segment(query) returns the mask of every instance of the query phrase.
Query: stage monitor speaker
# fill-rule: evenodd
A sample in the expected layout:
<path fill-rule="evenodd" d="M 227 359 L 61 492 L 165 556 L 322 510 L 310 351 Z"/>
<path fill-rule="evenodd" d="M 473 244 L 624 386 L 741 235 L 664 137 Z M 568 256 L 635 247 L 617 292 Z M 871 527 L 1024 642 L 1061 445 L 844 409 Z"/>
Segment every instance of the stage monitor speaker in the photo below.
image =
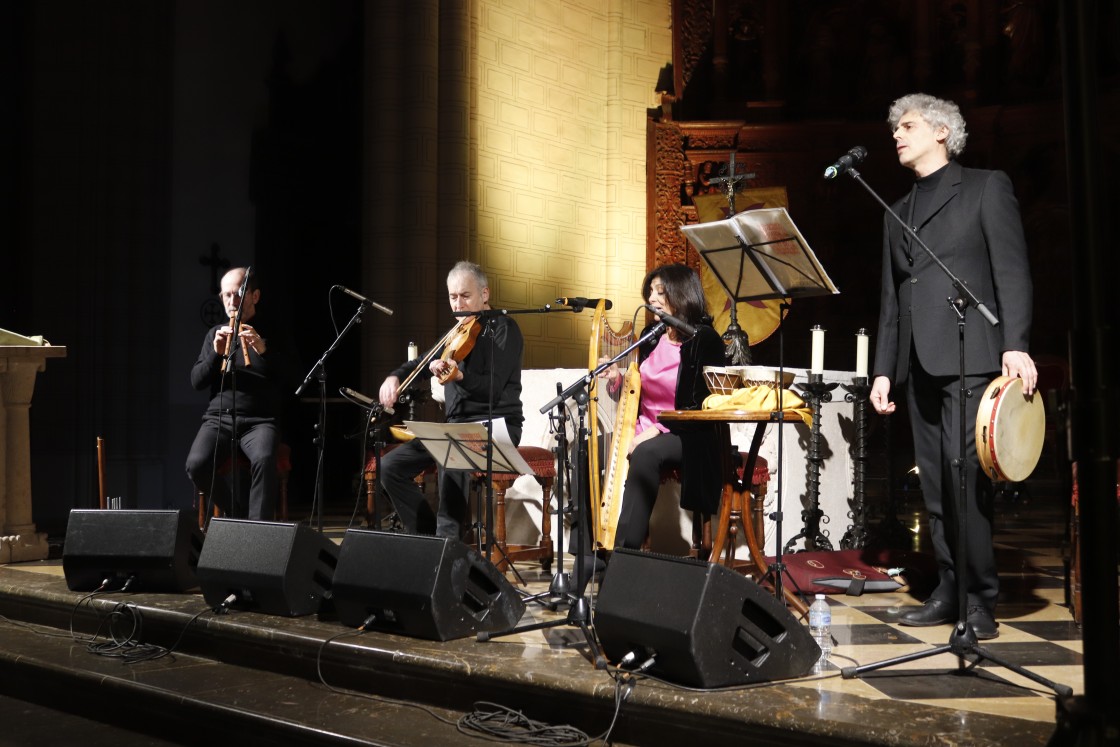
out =
<path fill-rule="evenodd" d="M 603 579 L 594 617 L 594 628 L 609 660 L 618 663 L 631 652 L 634 667 L 654 658 L 648 671 L 669 681 L 704 689 L 798 677 L 809 672 L 822 652 L 809 633 L 778 599 L 749 579 L 721 565 L 616 548 L 611 557 Z"/>
<path fill-rule="evenodd" d="M 138 591 L 181 592 L 197 587 L 196 570 L 204 540 L 191 511 L 169 510 L 120 510 L 74 509 L 70 512 L 63 548 L 63 568 L 68 588 L 74 591 L 96 591 L 107 581 L 104 591 Z"/>
<path fill-rule="evenodd" d="M 452 539 L 353 529 L 347 531 L 340 550 L 338 566 L 334 579 L 333 600 L 340 622 L 353 627 L 361 626 L 411 637 L 443 641 L 468 636 L 478 632 L 499 632 L 511 629 L 524 613 L 525 605 L 517 592 L 498 570 L 472 547 Z"/>
<path fill-rule="evenodd" d="M 330 590 L 338 556 L 337 544 L 303 524 L 213 518 L 210 523 L 198 567 L 198 577 L 204 598 L 209 605 L 217 607 L 233 596 L 230 608 L 284 616 L 301 616 L 315 613 Z"/>

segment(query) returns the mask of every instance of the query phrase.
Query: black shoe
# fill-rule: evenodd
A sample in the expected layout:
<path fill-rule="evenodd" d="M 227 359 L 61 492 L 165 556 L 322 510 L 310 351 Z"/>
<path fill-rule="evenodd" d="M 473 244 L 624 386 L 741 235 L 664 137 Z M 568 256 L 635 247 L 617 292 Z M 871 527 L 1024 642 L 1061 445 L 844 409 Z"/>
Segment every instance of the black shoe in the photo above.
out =
<path fill-rule="evenodd" d="M 975 605 L 968 607 L 967 620 L 978 640 L 988 640 L 998 638 L 998 624 L 994 619 L 992 614 L 986 607 Z"/>
<path fill-rule="evenodd" d="M 925 602 L 921 608 L 910 610 L 900 615 L 898 622 L 903 625 L 919 627 L 933 626 L 956 622 L 957 614 L 955 606 L 950 603 L 934 599 L 930 599 Z"/>

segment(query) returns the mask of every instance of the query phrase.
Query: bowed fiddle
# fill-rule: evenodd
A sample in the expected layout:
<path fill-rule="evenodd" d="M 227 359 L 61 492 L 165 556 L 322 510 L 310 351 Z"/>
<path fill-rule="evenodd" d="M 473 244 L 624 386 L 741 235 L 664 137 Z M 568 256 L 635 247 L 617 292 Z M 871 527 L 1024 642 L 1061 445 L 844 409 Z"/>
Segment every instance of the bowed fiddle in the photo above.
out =
<path fill-rule="evenodd" d="M 458 324 L 452 330 L 441 355 L 442 360 L 458 364 L 471 352 L 483 327 L 477 317 L 463 317 Z M 453 367 L 444 374 L 436 377 L 441 384 L 446 384 L 454 375 L 457 368 Z"/>
<path fill-rule="evenodd" d="M 441 359 L 447 361 L 461 362 L 469 353 L 473 347 L 482 327 L 476 317 L 464 317 L 453 327 L 430 349 L 419 360 L 417 365 L 399 386 L 397 395 L 398 399 L 403 396 L 419 375 L 431 362 L 442 348 Z M 443 377 L 436 377 L 442 385 L 446 383 L 454 373 L 454 368 Z"/>

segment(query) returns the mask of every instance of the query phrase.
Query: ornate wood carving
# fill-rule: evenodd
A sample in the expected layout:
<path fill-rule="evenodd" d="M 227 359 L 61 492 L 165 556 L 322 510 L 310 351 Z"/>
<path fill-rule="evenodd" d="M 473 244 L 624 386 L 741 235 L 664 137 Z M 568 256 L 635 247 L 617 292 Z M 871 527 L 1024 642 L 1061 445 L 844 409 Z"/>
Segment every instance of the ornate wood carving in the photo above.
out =
<path fill-rule="evenodd" d="M 713 17 L 711 0 L 674 0 L 672 7 L 674 82 L 676 96 L 681 96 L 691 80 L 693 73 L 699 64 L 703 52 L 712 35 Z"/>

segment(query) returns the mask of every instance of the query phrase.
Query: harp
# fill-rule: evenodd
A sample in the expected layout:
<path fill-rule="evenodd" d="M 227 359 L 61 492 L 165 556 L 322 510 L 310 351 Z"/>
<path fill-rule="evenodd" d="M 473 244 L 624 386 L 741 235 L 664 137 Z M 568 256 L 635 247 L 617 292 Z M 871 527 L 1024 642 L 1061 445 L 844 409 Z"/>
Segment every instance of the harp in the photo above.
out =
<path fill-rule="evenodd" d="M 622 499 L 622 492 L 628 465 L 627 452 L 634 435 L 640 392 L 640 377 L 638 371 L 636 351 L 632 351 L 617 364 L 624 373 L 616 387 L 609 386 L 606 379 L 596 379 L 591 383 L 589 395 L 589 468 L 593 539 L 595 546 L 612 550 Z M 625 322 L 620 331 L 614 330 L 605 317 L 604 301 L 600 301 L 595 310 L 589 346 L 589 369 L 595 369 L 603 358 L 612 359 L 635 341 L 633 323 Z"/>

